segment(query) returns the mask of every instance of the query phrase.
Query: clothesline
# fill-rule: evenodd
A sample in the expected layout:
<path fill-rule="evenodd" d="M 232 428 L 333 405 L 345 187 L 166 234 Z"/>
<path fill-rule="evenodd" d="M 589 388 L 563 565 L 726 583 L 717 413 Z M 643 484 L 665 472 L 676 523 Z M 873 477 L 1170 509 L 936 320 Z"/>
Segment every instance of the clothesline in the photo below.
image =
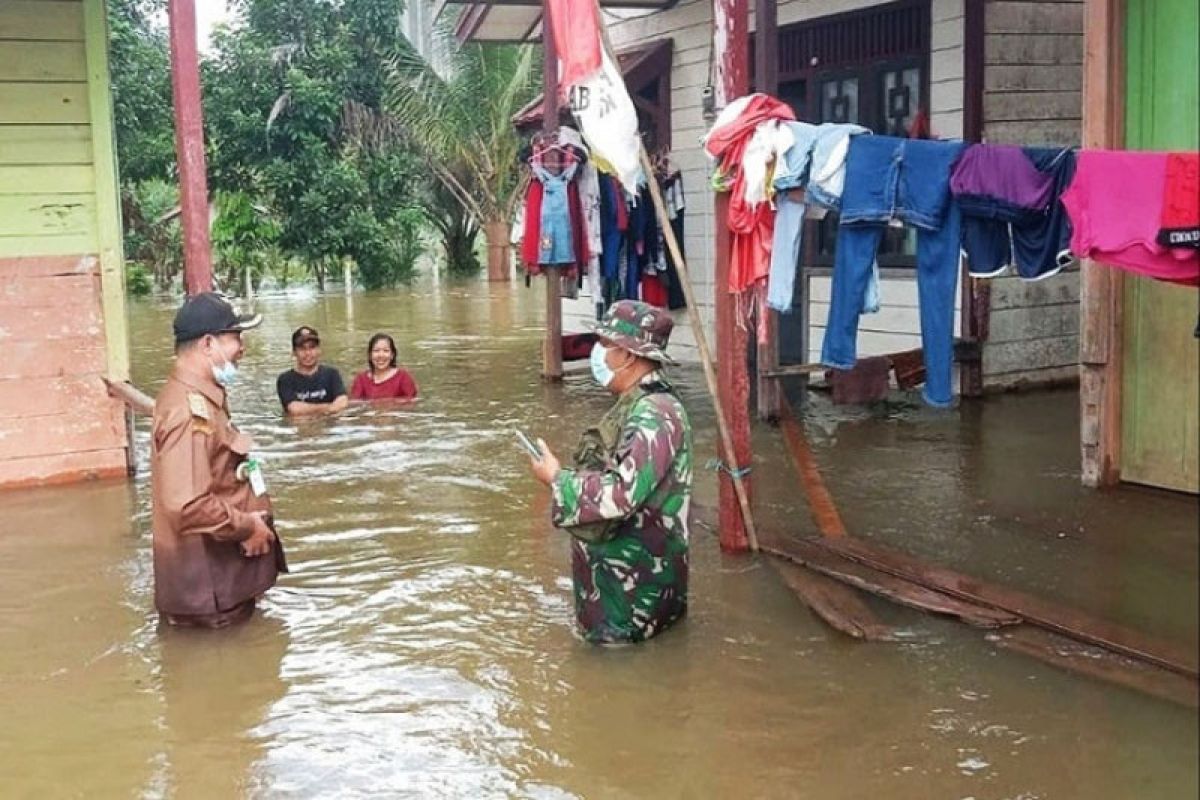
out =
<path fill-rule="evenodd" d="M 950 404 L 955 290 L 964 254 L 973 277 L 994 277 L 1013 269 L 1024 280 L 1041 280 L 1082 257 L 1153 278 L 1188 285 L 1200 285 L 1200 153 L 1161 153 L 1021 147 L 875 135 L 858 125 L 806 123 L 796 120 L 789 105 L 759 92 L 734 101 L 720 114 L 702 144 L 715 163 L 713 188 L 731 193 L 727 224 L 731 234 L 729 291 L 784 313 L 790 311 L 806 216 L 834 211 L 839 214 L 830 304 L 821 359 L 829 368 L 851 369 L 857 361 L 856 342 L 860 314 L 878 309 L 878 247 L 889 224 L 917 230 L 917 280 L 923 350 L 927 376 L 924 397 L 932 406 Z"/>

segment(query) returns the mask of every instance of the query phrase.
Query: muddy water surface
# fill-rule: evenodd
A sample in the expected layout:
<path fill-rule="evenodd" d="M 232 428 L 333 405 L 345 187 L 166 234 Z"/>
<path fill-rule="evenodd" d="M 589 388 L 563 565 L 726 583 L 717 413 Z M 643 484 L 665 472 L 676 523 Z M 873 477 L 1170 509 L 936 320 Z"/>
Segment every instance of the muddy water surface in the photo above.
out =
<path fill-rule="evenodd" d="M 642 647 L 603 651 L 572 637 L 567 542 L 546 523 L 546 494 L 537 490 L 507 430 L 519 424 L 565 451 L 608 402 L 584 372 L 550 387 L 538 380 L 540 299 L 536 290 L 472 287 L 347 297 L 300 292 L 263 298 L 266 324 L 253 336 L 232 401 L 236 419 L 260 444 L 292 568 L 250 624 L 217 634 L 161 630 L 153 613 L 145 420 L 137 431 L 142 472 L 134 481 L 0 494 L 0 797 L 423 797 L 1188 798 L 1197 794 L 1196 713 L 1053 670 L 993 648 L 974 630 L 885 606 L 873 606 L 907 638 L 904 644 L 857 645 L 828 630 L 804 609 L 763 562 L 721 555 L 709 534 L 694 530 L 692 613 L 681 627 Z M 809 427 L 848 526 L 857 533 L 1194 642 L 1196 625 L 1195 504 L 1173 496 L 1128 491 L 1102 497 L 1076 489 L 1072 397 L 1044 395 L 997 400 L 945 416 L 903 406 L 848 412 L 814 403 Z M 392 331 L 424 397 L 412 407 L 356 408 L 339 418 L 294 424 L 280 417 L 273 377 L 289 365 L 288 332 L 304 322 L 322 331 L 326 356 L 350 381 L 375 330 Z M 781 445 L 767 428 L 759 432 L 758 499 L 764 523 L 812 532 Z M 135 381 L 156 389 L 170 366 L 170 303 L 144 303 L 133 307 Z M 677 374 L 696 424 L 701 463 L 715 445 L 698 371 Z M 697 498 L 713 503 L 712 472 L 698 472 Z"/>

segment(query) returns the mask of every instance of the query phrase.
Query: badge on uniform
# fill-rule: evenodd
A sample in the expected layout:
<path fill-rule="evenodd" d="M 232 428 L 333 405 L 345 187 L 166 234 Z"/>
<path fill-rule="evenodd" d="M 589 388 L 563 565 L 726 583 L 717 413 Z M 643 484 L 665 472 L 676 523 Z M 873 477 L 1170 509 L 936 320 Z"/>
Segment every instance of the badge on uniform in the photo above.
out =
<path fill-rule="evenodd" d="M 213 432 L 210 423 L 210 414 L 207 402 L 203 395 L 196 393 L 188 393 L 188 403 L 190 412 L 192 416 L 192 430 L 210 436 Z"/>
<path fill-rule="evenodd" d="M 248 480 L 255 497 L 261 497 L 267 493 L 266 483 L 261 464 L 256 458 L 250 458 L 238 465 L 236 472 L 236 477 L 240 480 Z"/>

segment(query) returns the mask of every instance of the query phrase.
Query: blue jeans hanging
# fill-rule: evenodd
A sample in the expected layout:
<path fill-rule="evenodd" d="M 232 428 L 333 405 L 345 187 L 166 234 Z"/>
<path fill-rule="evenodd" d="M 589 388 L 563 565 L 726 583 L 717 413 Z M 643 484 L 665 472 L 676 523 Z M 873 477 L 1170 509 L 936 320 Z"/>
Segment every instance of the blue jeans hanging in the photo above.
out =
<path fill-rule="evenodd" d="M 944 407 L 952 404 L 951 376 L 952 372 L 954 303 L 960 262 L 961 212 L 949 192 L 949 173 L 966 144 L 959 142 L 912 140 L 881 136 L 857 136 L 851 140 L 836 248 L 830 308 L 822 351 L 822 363 L 838 369 L 850 369 L 855 365 L 858 324 L 871 267 L 889 220 L 898 219 L 918 229 L 917 278 L 921 330 L 926 379 L 923 395 L 928 404 Z"/>

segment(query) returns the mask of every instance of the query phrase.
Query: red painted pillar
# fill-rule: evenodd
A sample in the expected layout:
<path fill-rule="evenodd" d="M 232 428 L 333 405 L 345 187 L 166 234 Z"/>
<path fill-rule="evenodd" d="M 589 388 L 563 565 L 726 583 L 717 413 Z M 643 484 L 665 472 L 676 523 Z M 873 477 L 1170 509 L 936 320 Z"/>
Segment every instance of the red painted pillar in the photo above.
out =
<path fill-rule="evenodd" d="M 560 381 L 563 375 L 562 360 L 562 324 L 561 273 L 554 268 L 546 268 L 545 272 L 546 290 L 546 331 L 543 346 L 543 378 L 550 381 Z M 559 127 L 559 94 L 557 49 L 550 20 L 550 8 L 547 0 L 542 0 L 543 15 L 542 32 L 544 53 L 543 76 L 543 134 L 555 134 Z"/>
<path fill-rule="evenodd" d="M 168 6 L 176 148 L 180 179 L 180 193 L 184 254 L 184 284 L 188 296 L 213 289 L 205 159 L 199 73 L 197 35 L 194 0 L 169 0 Z"/>
<path fill-rule="evenodd" d="M 715 266 L 714 289 L 718 381 L 722 404 L 726 412 L 738 463 L 729 468 L 742 468 L 750 465 L 752 458 L 749 417 L 748 332 L 737 324 L 734 296 L 728 293 L 731 239 L 726 224 L 729 201 L 727 194 L 719 193 L 716 197 L 715 220 Z M 717 72 L 716 100 L 719 109 L 749 91 L 749 45 L 748 0 L 714 0 L 714 43 Z M 727 551 L 748 550 L 748 541 L 732 479 L 722 471 L 719 476 L 719 523 L 721 548 Z M 745 484 L 748 495 L 752 485 L 747 477 Z"/>

